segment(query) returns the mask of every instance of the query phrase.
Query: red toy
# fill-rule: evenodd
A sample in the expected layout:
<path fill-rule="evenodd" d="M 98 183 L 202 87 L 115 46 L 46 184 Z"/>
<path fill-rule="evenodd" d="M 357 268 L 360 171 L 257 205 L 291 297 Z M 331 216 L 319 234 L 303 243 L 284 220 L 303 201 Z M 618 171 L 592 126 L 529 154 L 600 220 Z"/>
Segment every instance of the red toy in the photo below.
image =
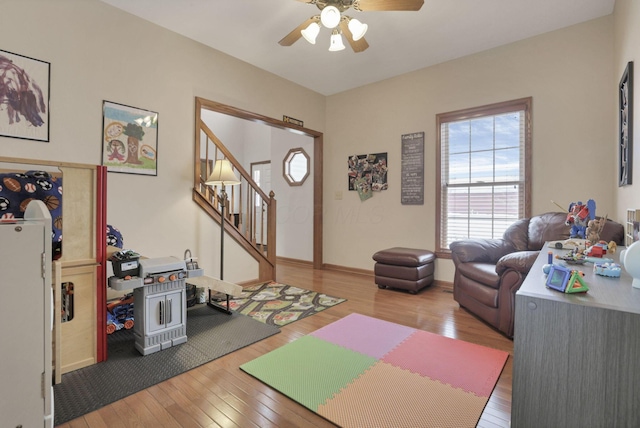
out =
<path fill-rule="evenodd" d="M 597 257 L 601 258 L 608 253 L 607 252 L 608 248 L 608 244 L 604 241 L 600 241 L 585 250 L 585 255 L 593 257 Z"/>
<path fill-rule="evenodd" d="M 589 221 L 595 219 L 596 204 L 594 200 L 590 199 L 585 205 L 580 201 L 570 204 L 565 223 L 566 225 L 571 226 L 570 235 L 571 238 L 577 238 L 586 239 L 586 229 Z"/>

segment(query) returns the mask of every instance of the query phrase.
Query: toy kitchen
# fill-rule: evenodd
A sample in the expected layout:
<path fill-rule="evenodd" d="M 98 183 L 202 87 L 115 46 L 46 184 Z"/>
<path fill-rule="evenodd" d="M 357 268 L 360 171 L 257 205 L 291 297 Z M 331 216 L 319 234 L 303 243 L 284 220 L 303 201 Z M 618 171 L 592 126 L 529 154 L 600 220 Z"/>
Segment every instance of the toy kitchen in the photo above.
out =
<path fill-rule="evenodd" d="M 173 257 L 152 258 L 144 259 L 130 249 L 113 253 L 110 258 L 114 273 L 107 281 L 110 288 L 120 291 L 133 290 L 133 308 L 135 347 L 143 356 L 187 342 L 186 326 L 187 316 L 187 281 L 192 288 L 199 287 L 208 292 L 207 306 L 230 315 L 229 296 L 238 297 L 242 295 L 242 286 L 204 275 L 204 270 L 198 267 L 196 260 L 190 256 L 190 250 L 186 251 L 184 260 Z M 212 296 L 212 291 L 226 295 L 226 306 L 216 303 Z"/>
<path fill-rule="evenodd" d="M 110 287 L 116 290 L 133 290 L 134 302 L 134 327 L 135 347 L 143 356 L 187 342 L 186 327 L 186 278 L 189 277 L 185 261 L 172 257 L 141 259 L 135 253 L 122 256 L 119 261 L 117 253 L 111 260 L 115 276 L 110 277 L 108 282 Z"/>

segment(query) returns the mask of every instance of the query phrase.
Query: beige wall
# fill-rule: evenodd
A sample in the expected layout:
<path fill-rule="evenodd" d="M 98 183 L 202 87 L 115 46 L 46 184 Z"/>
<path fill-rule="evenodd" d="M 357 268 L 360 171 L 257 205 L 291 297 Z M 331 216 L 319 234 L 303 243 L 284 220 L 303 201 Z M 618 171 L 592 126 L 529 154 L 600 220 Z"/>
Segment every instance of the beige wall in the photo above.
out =
<path fill-rule="evenodd" d="M 325 132 L 324 169 L 324 263 L 372 270 L 371 255 L 378 249 L 393 246 L 435 247 L 435 114 L 443 112 L 528 96 L 533 96 L 533 213 L 556 210 L 550 199 L 565 205 L 574 200 L 593 198 L 598 202 L 598 212 L 622 221 L 625 207 L 640 205 L 629 188 L 616 190 L 616 87 L 623 67 L 637 49 L 640 36 L 634 26 L 640 15 L 632 0 L 617 0 L 614 58 L 614 17 L 599 19 L 329 97 L 325 97 L 94 0 L 12 0 L 3 3 L 0 18 L 1 49 L 51 62 L 51 143 L 43 143 L 0 137 L 0 155 L 100 164 L 101 105 L 103 99 L 159 112 L 158 177 L 109 173 L 108 221 L 124 231 L 127 246 L 153 257 L 182 254 L 189 247 L 210 274 L 218 273 L 219 230 L 191 201 L 195 95 L 276 118 L 286 114 L 303 119 L 307 128 Z M 425 131 L 425 206 L 400 205 L 400 135 Z M 389 152 L 389 189 L 364 202 L 347 189 L 346 162 L 349 155 L 371 152 Z M 251 275 L 256 266 L 227 240 L 225 279 L 240 281 Z M 437 279 L 452 280 L 452 268 L 449 261 L 438 260 Z"/>
<path fill-rule="evenodd" d="M 614 114 L 611 108 L 616 92 L 613 84 L 612 17 L 607 17 L 571 27 L 328 97 L 327 104 L 327 127 L 325 137 L 324 185 L 325 211 L 324 262 L 366 269 L 373 269 L 372 253 L 385 247 L 402 246 L 434 249 L 435 243 L 435 156 L 435 114 L 529 96 L 533 97 L 533 141 L 532 202 L 533 214 L 557 210 L 551 199 L 566 207 L 570 202 L 592 198 L 598 203 L 598 213 L 614 215 L 615 199 L 613 194 L 615 143 L 612 139 Z M 371 199 L 361 203 L 355 192 L 346 192 L 346 163 L 348 155 L 388 151 L 389 175 L 389 190 L 375 194 Z M 401 134 L 425 131 L 425 204 L 421 206 L 403 206 L 400 202 Z M 448 260 L 437 260 L 436 279 L 452 281 L 452 263 Z M 335 200 L 335 191 L 343 191 L 343 200 Z"/>
<path fill-rule="evenodd" d="M 617 205 L 616 215 L 619 219 L 626 219 L 626 209 L 640 209 L 640 194 L 637 189 L 640 184 L 640 146 L 636 143 L 640 138 L 640 101 L 637 89 L 639 84 L 638 79 L 638 73 L 640 50 L 640 29 L 637 24 L 640 20 L 640 2 L 633 0 L 616 0 L 614 12 L 615 37 L 614 50 L 614 78 L 612 84 L 612 90 L 616 90 L 620 79 L 629 61 L 634 61 L 635 73 L 634 85 L 636 89 L 634 95 L 635 103 L 633 122 L 635 126 L 634 130 L 633 159 L 633 172 L 632 185 L 621 187 L 616 187 Z M 618 125 L 616 113 L 615 123 L 611 140 L 618 142 Z M 612 102 L 612 111 L 617 112 L 618 104 L 617 96 Z M 614 162 L 617 169 L 617 157 Z"/>
<path fill-rule="evenodd" d="M 217 276 L 219 269 L 219 229 L 191 200 L 193 174 L 195 97 L 199 96 L 275 118 L 285 115 L 304 118 L 305 126 L 323 132 L 325 121 L 325 97 L 95 0 L 11 0 L 2 2 L 0 17 L 0 49 L 51 62 L 51 141 L 47 143 L 0 137 L 0 156 L 8 156 L 99 164 L 101 159 L 102 100 L 107 100 L 159 112 L 158 177 L 108 173 L 108 222 L 121 229 L 125 237 L 125 245 L 151 257 L 182 256 L 188 247 L 208 274 Z M 225 279 L 239 281 L 257 277 L 257 265 L 227 238 L 225 242 Z"/>

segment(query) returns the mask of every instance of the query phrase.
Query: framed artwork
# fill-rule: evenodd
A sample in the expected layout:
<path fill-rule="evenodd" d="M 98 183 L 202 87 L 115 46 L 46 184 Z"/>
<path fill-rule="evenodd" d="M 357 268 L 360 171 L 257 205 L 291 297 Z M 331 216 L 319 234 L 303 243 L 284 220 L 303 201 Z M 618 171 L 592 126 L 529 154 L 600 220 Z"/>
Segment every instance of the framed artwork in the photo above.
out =
<path fill-rule="evenodd" d="M 352 155 L 348 159 L 348 191 L 357 191 L 362 195 L 367 195 L 367 200 L 369 196 L 368 191 L 380 191 L 388 189 L 387 176 L 387 153 L 377 153 L 373 154 Z"/>
<path fill-rule="evenodd" d="M 619 84 L 619 186 L 623 186 L 632 184 L 632 167 L 633 145 L 633 61 L 627 63 L 627 65 Z"/>
<path fill-rule="evenodd" d="M 0 50 L 0 136 L 10 137 L 45 142 L 49 142 L 50 117 L 49 108 L 50 63 L 6 51 Z"/>
<path fill-rule="evenodd" d="M 157 176 L 158 113 L 151 111 L 107 101 L 103 101 L 102 165 L 106 166 L 109 172 L 116 172 Z"/>

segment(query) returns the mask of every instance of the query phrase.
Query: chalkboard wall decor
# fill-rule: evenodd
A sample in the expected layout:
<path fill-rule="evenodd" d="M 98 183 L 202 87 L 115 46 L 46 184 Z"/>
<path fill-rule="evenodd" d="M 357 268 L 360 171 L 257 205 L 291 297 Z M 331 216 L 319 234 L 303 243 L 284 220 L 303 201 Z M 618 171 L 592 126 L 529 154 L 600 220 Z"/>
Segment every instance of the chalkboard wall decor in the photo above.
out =
<path fill-rule="evenodd" d="M 401 181 L 401 203 L 404 205 L 424 205 L 424 132 L 406 134 L 401 136 L 402 148 Z"/>

